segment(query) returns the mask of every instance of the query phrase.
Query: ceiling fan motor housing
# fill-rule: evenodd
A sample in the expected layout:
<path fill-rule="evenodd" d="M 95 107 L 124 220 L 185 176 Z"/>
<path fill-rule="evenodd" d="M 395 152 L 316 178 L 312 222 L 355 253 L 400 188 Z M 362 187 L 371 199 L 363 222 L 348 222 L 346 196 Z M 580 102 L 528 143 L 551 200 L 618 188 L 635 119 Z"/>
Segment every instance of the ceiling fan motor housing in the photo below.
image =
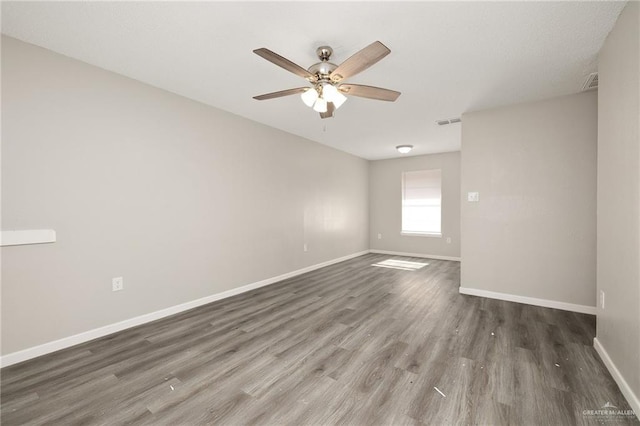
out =
<path fill-rule="evenodd" d="M 316 49 L 316 53 L 321 62 L 314 64 L 308 68 L 309 72 L 317 76 L 319 81 L 323 81 L 327 82 L 330 81 L 330 75 L 338 66 L 328 61 L 333 53 L 333 49 L 329 46 L 321 46 Z"/>
<path fill-rule="evenodd" d="M 319 81 L 330 81 L 330 75 L 337 67 L 337 65 L 330 62 L 320 62 L 315 64 L 308 68 L 309 72 L 317 76 Z"/>

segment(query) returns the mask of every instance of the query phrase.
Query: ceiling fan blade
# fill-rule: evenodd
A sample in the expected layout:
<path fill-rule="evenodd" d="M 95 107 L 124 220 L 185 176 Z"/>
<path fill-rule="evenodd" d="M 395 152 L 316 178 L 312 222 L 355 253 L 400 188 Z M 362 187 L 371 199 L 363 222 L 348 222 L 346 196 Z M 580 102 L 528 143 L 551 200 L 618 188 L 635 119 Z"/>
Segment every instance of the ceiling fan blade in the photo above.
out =
<path fill-rule="evenodd" d="M 401 92 L 391 90 L 372 86 L 352 84 L 343 84 L 339 86 L 339 91 L 344 94 L 378 100 L 393 102 L 400 96 Z"/>
<path fill-rule="evenodd" d="M 299 87 L 301 88 L 296 88 L 279 91 L 252 97 L 257 100 L 265 100 L 282 97 L 296 94 L 304 92 L 310 88 L 307 87 Z"/>
<path fill-rule="evenodd" d="M 335 107 L 333 103 L 332 102 L 328 102 L 327 105 L 327 111 L 324 113 L 320 113 L 320 116 L 322 119 L 329 118 L 333 117 L 333 112 L 335 111 Z"/>
<path fill-rule="evenodd" d="M 338 82 L 350 77 L 368 68 L 383 58 L 391 52 L 385 45 L 378 41 L 377 41 L 357 52 L 341 64 L 330 74 L 331 81 Z"/>
<path fill-rule="evenodd" d="M 253 51 L 254 53 L 271 62 L 297 75 L 306 79 L 311 82 L 317 82 L 317 78 L 316 76 L 300 66 L 270 50 L 265 48 L 260 48 Z"/>

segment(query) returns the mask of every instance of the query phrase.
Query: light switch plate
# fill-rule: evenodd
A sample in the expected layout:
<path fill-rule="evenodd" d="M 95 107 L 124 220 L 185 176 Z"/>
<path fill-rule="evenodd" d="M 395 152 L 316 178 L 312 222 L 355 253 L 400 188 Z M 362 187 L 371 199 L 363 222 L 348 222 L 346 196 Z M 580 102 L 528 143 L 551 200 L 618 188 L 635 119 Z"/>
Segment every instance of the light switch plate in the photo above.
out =
<path fill-rule="evenodd" d="M 468 202 L 478 202 L 479 200 L 479 192 L 468 192 L 467 198 Z"/>

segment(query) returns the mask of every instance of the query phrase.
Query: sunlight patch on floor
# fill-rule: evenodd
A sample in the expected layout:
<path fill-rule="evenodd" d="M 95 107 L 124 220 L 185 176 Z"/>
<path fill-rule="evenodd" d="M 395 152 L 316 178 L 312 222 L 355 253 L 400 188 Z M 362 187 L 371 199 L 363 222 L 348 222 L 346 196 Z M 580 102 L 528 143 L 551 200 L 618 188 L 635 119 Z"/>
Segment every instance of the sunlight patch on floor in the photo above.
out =
<path fill-rule="evenodd" d="M 428 263 L 417 262 L 400 260 L 394 259 L 389 259 L 370 265 L 372 266 L 381 267 L 404 270 L 413 271 L 417 270 L 429 265 Z"/>

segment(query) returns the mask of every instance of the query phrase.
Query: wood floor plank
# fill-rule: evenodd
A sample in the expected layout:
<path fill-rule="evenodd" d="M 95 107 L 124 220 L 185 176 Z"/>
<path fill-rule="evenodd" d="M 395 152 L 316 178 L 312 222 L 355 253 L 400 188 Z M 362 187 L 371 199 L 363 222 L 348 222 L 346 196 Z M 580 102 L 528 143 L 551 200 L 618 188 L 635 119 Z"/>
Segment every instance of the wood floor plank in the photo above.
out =
<path fill-rule="evenodd" d="M 3 369 L 1 373 L 0 420 L 3 425 L 43 424 L 66 425 L 138 424 L 142 425 L 209 424 L 234 425 L 319 425 L 528 424 L 593 424 L 604 421 L 583 415 L 584 410 L 597 410 L 608 402 L 625 411 L 630 408 L 592 346 L 596 325 L 592 316 L 458 294 L 460 271 L 459 262 L 368 254 L 198 308 Z M 391 258 L 428 264 L 414 271 L 372 266 Z M 640 424 L 636 418 L 615 419 L 618 424 Z"/>

